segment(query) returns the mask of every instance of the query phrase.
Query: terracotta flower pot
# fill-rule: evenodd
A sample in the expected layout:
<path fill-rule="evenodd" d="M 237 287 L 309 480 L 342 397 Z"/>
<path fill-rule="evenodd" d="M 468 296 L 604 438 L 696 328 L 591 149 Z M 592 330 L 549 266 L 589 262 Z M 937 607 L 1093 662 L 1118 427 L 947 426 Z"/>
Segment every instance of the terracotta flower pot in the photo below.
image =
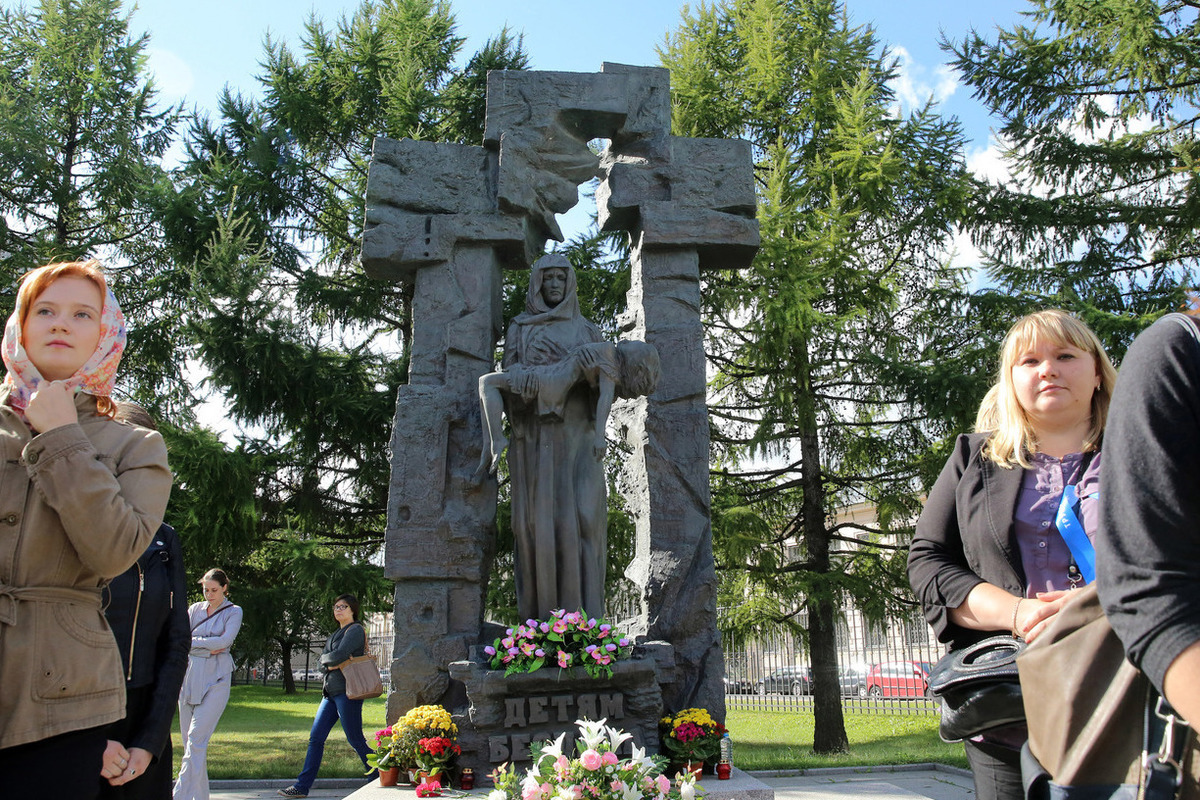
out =
<path fill-rule="evenodd" d="M 392 767 L 383 770 L 379 770 L 379 780 L 381 786 L 396 786 L 399 778 L 399 767 Z"/>

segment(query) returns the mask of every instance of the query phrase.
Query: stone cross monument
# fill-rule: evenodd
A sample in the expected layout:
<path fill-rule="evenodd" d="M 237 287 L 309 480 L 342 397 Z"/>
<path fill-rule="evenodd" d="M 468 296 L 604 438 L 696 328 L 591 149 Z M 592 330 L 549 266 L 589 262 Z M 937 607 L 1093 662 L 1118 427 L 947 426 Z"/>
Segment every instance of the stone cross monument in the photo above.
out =
<path fill-rule="evenodd" d="M 370 276 L 412 284 L 413 329 L 409 383 L 399 391 L 393 436 L 385 572 L 395 583 L 396 630 L 388 720 L 419 703 L 462 704 L 462 686 L 451 681 L 446 665 L 465 659 L 482 637 L 484 596 L 493 554 L 496 483 L 476 475 L 483 438 L 476 388 L 479 376 L 492 371 L 496 345 L 503 330 L 501 303 L 503 270 L 529 268 L 549 239 L 563 240 L 555 218 L 576 204 L 578 185 L 598 176 L 597 204 L 603 229 L 628 231 L 632 246 L 632 279 L 624 335 L 650 343 L 664 356 L 657 391 L 612 412 L 634 454 L 626 466 L 637 539 L 629 576 L 641 590 L 641 609 L 630 635 L 670 643 L 674 661 L 661 694 L 667 710 L 701 706 L 724 718 L 723 661 L 716 623 L 714 567 L 711 540 L 705 361 L 700 314 L 700 271 L 746 267 L 759 247 L 750 145 L 743 141 L 671 137 L 668 71 L 605 63 L 597 74 L 507 71 L 488 74 L 486 131 L 482 147 L 377 138 L 370 166 L 362 262 Z M 611 142 L 598 158 L 586 144 L 596 138 Z"/>

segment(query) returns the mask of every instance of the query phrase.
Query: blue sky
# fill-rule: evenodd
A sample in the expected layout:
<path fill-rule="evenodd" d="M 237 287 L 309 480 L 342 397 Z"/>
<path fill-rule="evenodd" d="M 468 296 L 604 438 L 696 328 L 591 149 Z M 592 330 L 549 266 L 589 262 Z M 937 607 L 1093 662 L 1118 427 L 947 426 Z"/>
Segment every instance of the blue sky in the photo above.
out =
<path fill-rule="evenodd" d="M 182 2 L 178 0 L 140 0 L 133 20 L 134 28 L 151 34 L 151 65 L 167 100 L 182 99 L 209 109 L 225 84 L 249 93 L 257 91 L 255 77 L 265 34 L 297 45 L 310 12 L 329 23 L 358 7 L 352 0 L 285 0 Z M 503 4 L 490 0 L 458 0 L 452 3 L 460 35 L 467 37 L 464 53 L 469 54 L 504 26 L 523 34 L 535 69 L 593 72 L 605 61 L 654 66 L 659 62 L 655 49 L 678 24 L 682 3 L 677 0 L 611 0 L 605 4 L 575 0 L 530 0 Z M 997 25 L 1011 26 L 1028 6 L 1027 0 L 916 0 L 906 3 L 893 0 L 848 0 L 846 8 L 854 24 L 873 24 L 879 36 L 901 58 L 904 74 L 902 89 L 918 100 L 931 95 L 942 102 L 942 112 L 960 117 L 975 149 L 986 146 L 991 121 L 942 66 L 946 56 L 936 47 L 940 32 L 959 39 L 971 28 L 992 32 Z"/>
<path fill-rule="evenodd" d="M 224 85 L 248 94 L 258 94 L 257 75 L 266 34 L 298 48 L 306 21 L 312 13 L 333 27 L 337 19 L 359 7 L 357 0 L 208 0 L 204 2 L 173 0 L 139 0 L 133 19 L 133 31 L 150 33 L 150 68 L 155 73 L 163 100 L 211 110 Z M 606 4 L 573 0 L 525 0 L 511 4 L 489 0 L 457 0 L 452 3 L 460 36 L 467 38 L 461 53 L 464 59 L 504 27 L 523 35 L 534 69 L 585 72 L 597 72 L 605 61 L 639 65 L 658 65 L 656 49 L 679 24 L 681 0 L 610 0 Z M 968 138 L 967 165 L 974 171 L 996 177 L 1005 174 L 990 134 L 995 124 L 945 65 L 946 57 L 937 44 L 942 33 L 959 41 L 973 28 L 993 38 L 997 26 L 1011 28 L 1029 7 L 1028 0 L 846 0 L 845 7 L 854 25 L 869 24 L 901 64 L 897 95 L 910 105 L 934 98 L 943 114 L 959 117 Z M 962 236 L 955 238 L 956 263 L 978 264 L 974 247 Z M 587 210 L 581 203 L 561 222 L 569 235 L 586 224 Z"/>

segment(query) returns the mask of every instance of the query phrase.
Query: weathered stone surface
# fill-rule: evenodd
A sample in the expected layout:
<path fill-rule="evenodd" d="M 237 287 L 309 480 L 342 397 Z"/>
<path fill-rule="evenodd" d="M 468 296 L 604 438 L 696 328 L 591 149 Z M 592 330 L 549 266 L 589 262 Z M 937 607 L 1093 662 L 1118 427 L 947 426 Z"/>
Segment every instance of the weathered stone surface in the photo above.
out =
<path fill-rule="evenodd" d="M 548 667 L 531 674 L 504 676 L 503 671 L 489 669 L 480 661 L 462 661 L 450 665 L 450 676 L 464 684 L 471 707 L 459 716 L 461 765 L 473 768 L 477 774 L 485 774 L 506 761 L 529 763 L 528 744 L 552 739 L 567 731 L 569 742 L 577 736 L 577 719 L 606 720 L 610 726 L 632 733 L 634 743 L 656 753 L 659 747 L 658 722 L 663 713 L 658 662 L 651 656 L 613 663 L 612 678 L 592 678 L 580 667 L 563 670 Z"/>
<path fill-rule="evenodd" d="M 452 214 L 475 213 L 490 214 L 496 211 L 494 184 L 495 165 L 493 156 L 483 147 L 403 139 L 397 140 L 382 136 L 375 139 L 366 192 L 367 206 L 388 206 L 420 214 Z"/>
<path fill-rule="evenodd" d="M 761 242 L 758 221 L 722 212 L 697 210 L 685 211 L 669 205 L 650 203 L 641 207 L 641 229 L 643 246 L 656 248 L 685 247 L 694 249 L 700 256 L 699 265 L 701 269 L 728 269 L 749 267 Z"/>
<path fill-rule="evenodd" d="M 561 117 L 573 137 L 587 141 L 593 138 L 626 139 L 659 136 L 670 129 L 669 71 L 662 68 L 637 67 L 605 62 L 600 73 L 581 73 L 538 71 L 496 71 L 489 73 L 485 146 L 496 147 L 503 134 L 550 118 Z"/>
<path fill-rule="evenodd" d="M 639 242 L 633 253 L 634 279 L 630 293 L 632 334 L 674 355 L 665 362 L 659 390 L 646 403 L 621 408 L 620 427 L 634 447 L 632 456 L 625 464 L 624 484 L 647 487 L 646 491 L 627 497 L 627 507 L 636 524 L 635 557 L 626 574 L 642 588 L 645 611 L 638 631 L 645 637 L 671 642 L 676 651 L 676 682 L 664 690 L 664 704 L 669 711 L 691 706 L 706 708 L 718 718 L 724 720 L 723 663 L 716 624 L 716 579 L 712 552 L 708 474 L 708 430 L 702 391 L 697 392 L 696 376 L 703 373 L 703 332 L 696 318 L 689 323 L 689 308 L 699 306 L 699 257 L 695 250 L 653 249 Z M 654 311 L 664 289 L 674 298 L 672 310 Z"/>
<path fill-rule="evenodd" d="M 601 169 L 607 178 L 597 189 L 596 199 L 601 227 L 606 230 L 632 229 L 638 226 L 636 212 L 648 204 L 668 204 L 683 219 L 694 216 L 693 211 L 715 212 L 752 220 L 756 205 L 752 176 L 750 144 L 741 140 L 697 139 L 663 136 L 655 139 L 624 145 L 620 150 L 610 147 L 601 154 Z M 701 213 L 697 222 L 707 223 L 708 215 Z"/>
<path fill-rule="evenodd" d="M 606 63 L 603 74 L 523 71 L 496 71 L 489 73 L 485 145 L 499 151 L 497 198 L 501 211 L 531 214 L 550 239 L 564 239 L 554 216 L 566 212 L 577 203 L 577 186 L 597 175 L 600 159 L 586 146 L 589 140 L 599 137 L 622 141 L 663 134 L 669 127 L 669 89 L 667 72 Z"/>
<path fill-rule="evenodd" d="M 496 491 L 495 479 L 473 477 L 482 430 L 474 388 L 480 374 L 491 371 L 493 351 L 501 331 L 501 269 L 528 266 L 550 238 L 562 238 L 553 216 L 575 205 L 578 184 L 599 173 L 600 216 L 606 229 L 630 231 L 634 244 L 633 280 L 622 328 L 626 336 L 654 344 L 665 357 L 658 389 L 651 398 L 621 403 L 613 415 L 635 451 L 624 476 L 636 522 L 637 556 L 629 571 L 643 588 L 640 633 L 671 642 L 670 658 L 660 647 L 656 681 L 668 710 L 696 704 L 723 718 L 722 665 L 716 630 L 707 473 L 708 431 L 704 402 L 705 361 L 700 323 L 699 269 L 746 266 L 758 247 L 749 146 L 744 142 L 671 138 L 668 72 L 606 63 L 600 74 L 508 72 L 490 74 L 484 148 L 379 139 L 368 180 L 363 262 L 368 273 L 381 279 L 411 281 L 414 295 L 410 382 L 398 395 L 385 558 L 387 572 L 397 583 L 397 637 L 388 719 L 419 703 L 440 702 L 459 708 L 466 698 L 444 665 L 461 656 L 483 628 L 482 602 L 491 561 Z M 611 140 L 601 159 L 586 147 L 595 137 Z M 467 719 L 463 734 L 479 752 L 483 745 Z"/>

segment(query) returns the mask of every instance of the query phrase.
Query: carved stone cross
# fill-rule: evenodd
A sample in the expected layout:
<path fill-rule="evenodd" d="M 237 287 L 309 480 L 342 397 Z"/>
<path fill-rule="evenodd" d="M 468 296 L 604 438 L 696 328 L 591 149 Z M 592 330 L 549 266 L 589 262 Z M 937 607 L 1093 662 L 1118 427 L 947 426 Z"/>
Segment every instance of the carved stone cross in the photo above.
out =
<path fill-rule="evenodd" d="M 705 361 L 700 313 L 700 270 L 747 267 L 759 247 L 750 147 L 746 141 L 671 137 L 668 71 L 605 63 L 597 74 L 511 71 L 489 73 L 485 139 L 482 147 L 377 138 L 370 168 L 362 262 L 370 276 L 413 283 L 413 330 L 409 383 L 399 391 L 393 438 L 385 570 L 396 583 L 396 634 L 388 718 L 421 703 L 454 703 L 458 690 L 445 670 L 482 639 L 484 593 L 492 563 L 496 485 L 473 481 L 482 436 L 475 387 L 479 376 L 490 371 L 501 327 L 502 270 L 528 268 L 549 239 L 563 240 L 554 217 L 576 204 L 578 185 L 598 175 L 597 203 L 603 229 L 628 231 L 632 245 L 632 277 L 626 334 L 653 344 L 664 354 L 658 391 L 613 413 L 635 453 L 625 468 L 633 494 L 626 500 L 636 523 L 636 557 L 627 574 L 641 590 L 641 609 L 632 634 L 668 642 L 674 647 L 673 679 L 661 687 L 667 708 L 701 706 L 723 715 L 722 656 L 716 622 L 716 588 L 711 539 Z M 611 142 L 598 158 L 586 144 L 596 138 Z"/>

